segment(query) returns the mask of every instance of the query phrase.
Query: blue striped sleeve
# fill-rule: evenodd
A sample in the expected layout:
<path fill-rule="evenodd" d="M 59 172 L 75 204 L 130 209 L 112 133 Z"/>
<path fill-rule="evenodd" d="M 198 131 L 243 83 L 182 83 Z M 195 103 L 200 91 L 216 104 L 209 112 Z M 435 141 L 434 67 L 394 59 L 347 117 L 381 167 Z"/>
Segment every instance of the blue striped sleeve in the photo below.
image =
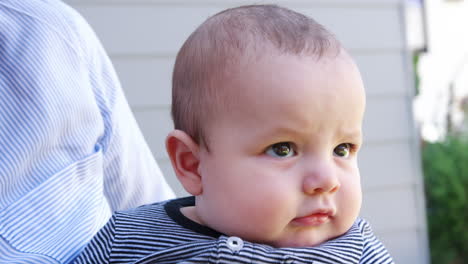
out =
<path fill-rule="evenodd" d="M 0 263 L 16 262 L 35 263 L 67 263 L 76 256 L 93 236 L 108 220 L 112 211 L 170 198 L 174 196 L 164 179 L 139 129 L 126 100 L 111 62 L 93 31 L 81 16 L 59 0 L 0 0 Z"/>

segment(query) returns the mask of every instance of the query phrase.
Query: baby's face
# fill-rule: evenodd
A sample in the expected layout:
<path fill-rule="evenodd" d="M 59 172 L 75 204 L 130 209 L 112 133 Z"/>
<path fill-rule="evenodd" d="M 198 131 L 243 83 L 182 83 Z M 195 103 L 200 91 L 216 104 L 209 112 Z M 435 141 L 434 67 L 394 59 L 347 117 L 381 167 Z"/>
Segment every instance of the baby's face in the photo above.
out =
<path fill-rule="evenodd" d="M 248 66 L 233 80 L 226 84 L 226 88 L 239 91 L 231 98 L 236 102 L 230 111 L 220 112 L 218 118 L 210 122 L 207 135 L 210 151 L 201 150 L 199 171 L 202 176 L 203 193 L 197 197 L 196 214 L 202 223 L 228 235 L 235 235 L 250 241 L 268 244 L 278 247 L 314 246 L 345 233 L 357 218 L 361 204 L 360 177 L 357 162 L 357 153 L 362 143 L 361 127 L 365 105 L 364 89 L 358 70 L 346 55 L 317 60 L 287 55 L 264 58 Z"/>

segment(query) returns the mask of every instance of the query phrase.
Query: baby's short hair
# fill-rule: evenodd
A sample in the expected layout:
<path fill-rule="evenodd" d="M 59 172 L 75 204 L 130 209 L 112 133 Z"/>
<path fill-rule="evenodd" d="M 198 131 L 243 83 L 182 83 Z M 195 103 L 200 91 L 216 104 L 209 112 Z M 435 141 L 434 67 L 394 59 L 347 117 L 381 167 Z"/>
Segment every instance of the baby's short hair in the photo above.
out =
<path fill-rule="evenodd" d="M 175 128 L 183 131 L 190 135 L 196 143 L 208 146 L 206 135 L 204 128 L 209 120 L 214 120 L 212 115 L 219 113 L 220 107 L 227 105 L 229 98 L 223 90 L 223 82 L 227 75 L 249 59 L 256 59 L 268 53 L 314 56 L 318 59 L 325 54 L 339 54 L 341 49 L 339 41 L 321 25 L 309 17 L 285 8 L 274 5 L 250 5 L 225 10 L 209 18 L 194 31 L 185 42 L 177 55 L 173 72 L 172 87 L 172 116 Z"/>

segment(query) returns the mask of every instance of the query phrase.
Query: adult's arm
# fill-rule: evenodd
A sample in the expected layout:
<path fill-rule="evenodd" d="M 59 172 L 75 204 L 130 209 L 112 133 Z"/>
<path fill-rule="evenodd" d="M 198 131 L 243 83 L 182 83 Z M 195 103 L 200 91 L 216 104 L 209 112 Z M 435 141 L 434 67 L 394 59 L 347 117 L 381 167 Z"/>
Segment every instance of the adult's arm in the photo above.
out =
<path fill-rule="evenodd" d="M 0 0 L 0 263 L 16 262 L 41 263 L 68 263 L 107 221 L 113 211 L 174 197 L 145 142 L 126 101 L 114 70 L 98 39 L 84 19 L 68 6 L 57 0 Z"/>

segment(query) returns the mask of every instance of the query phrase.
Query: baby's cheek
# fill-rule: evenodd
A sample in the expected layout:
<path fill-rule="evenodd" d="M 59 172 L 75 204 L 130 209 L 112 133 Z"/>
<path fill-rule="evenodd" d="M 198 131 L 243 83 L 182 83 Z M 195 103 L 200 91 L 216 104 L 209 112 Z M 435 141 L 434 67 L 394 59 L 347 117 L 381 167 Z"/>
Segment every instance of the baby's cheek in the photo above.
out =
<path fill-rule="evenodd" d="M 244 236 L 250 238 L 250 240 L 255 241 L 265 242 L 273 240 L 275 237 L 279 236 L 285 227 L 286 221 L 281 220 L 285 218 L 279 213 L 281 209 L 270 205 L 263 205 L 259 205 L 254 211 L 254 209 L 250 211 L 246 214 L 246 219 L 248 219 L 248 228 L 244 230 L 249 233 Z"/>
<path fill-rule="evenodd" d="M 360 210 L 362 202 L 362 194 L 359 182 L 348 182 L 346 188 L 343 189 L 339 196 L 338 207 L 339 211 L 338 212 L 341 218 L 340 220 L 341 224 L 347 226 L 351 226 L 359 215 Z"/>
<path fill-rule="evenodd" d="M 257 229 L 266 229 L 261 232 L 277 233 L 281 231 L 294 217 L 294 211 L 297 207 L 293 204 L 288 203 L 288 199 L 286 198 L 281 199 L 281 195 L 272 195 L 274 196 L 265 198 L 264 202 L 258 203 L 251 203 L 250 206 L 251 206 L 249 216 L 253 223 L 256 223 Z"/>

